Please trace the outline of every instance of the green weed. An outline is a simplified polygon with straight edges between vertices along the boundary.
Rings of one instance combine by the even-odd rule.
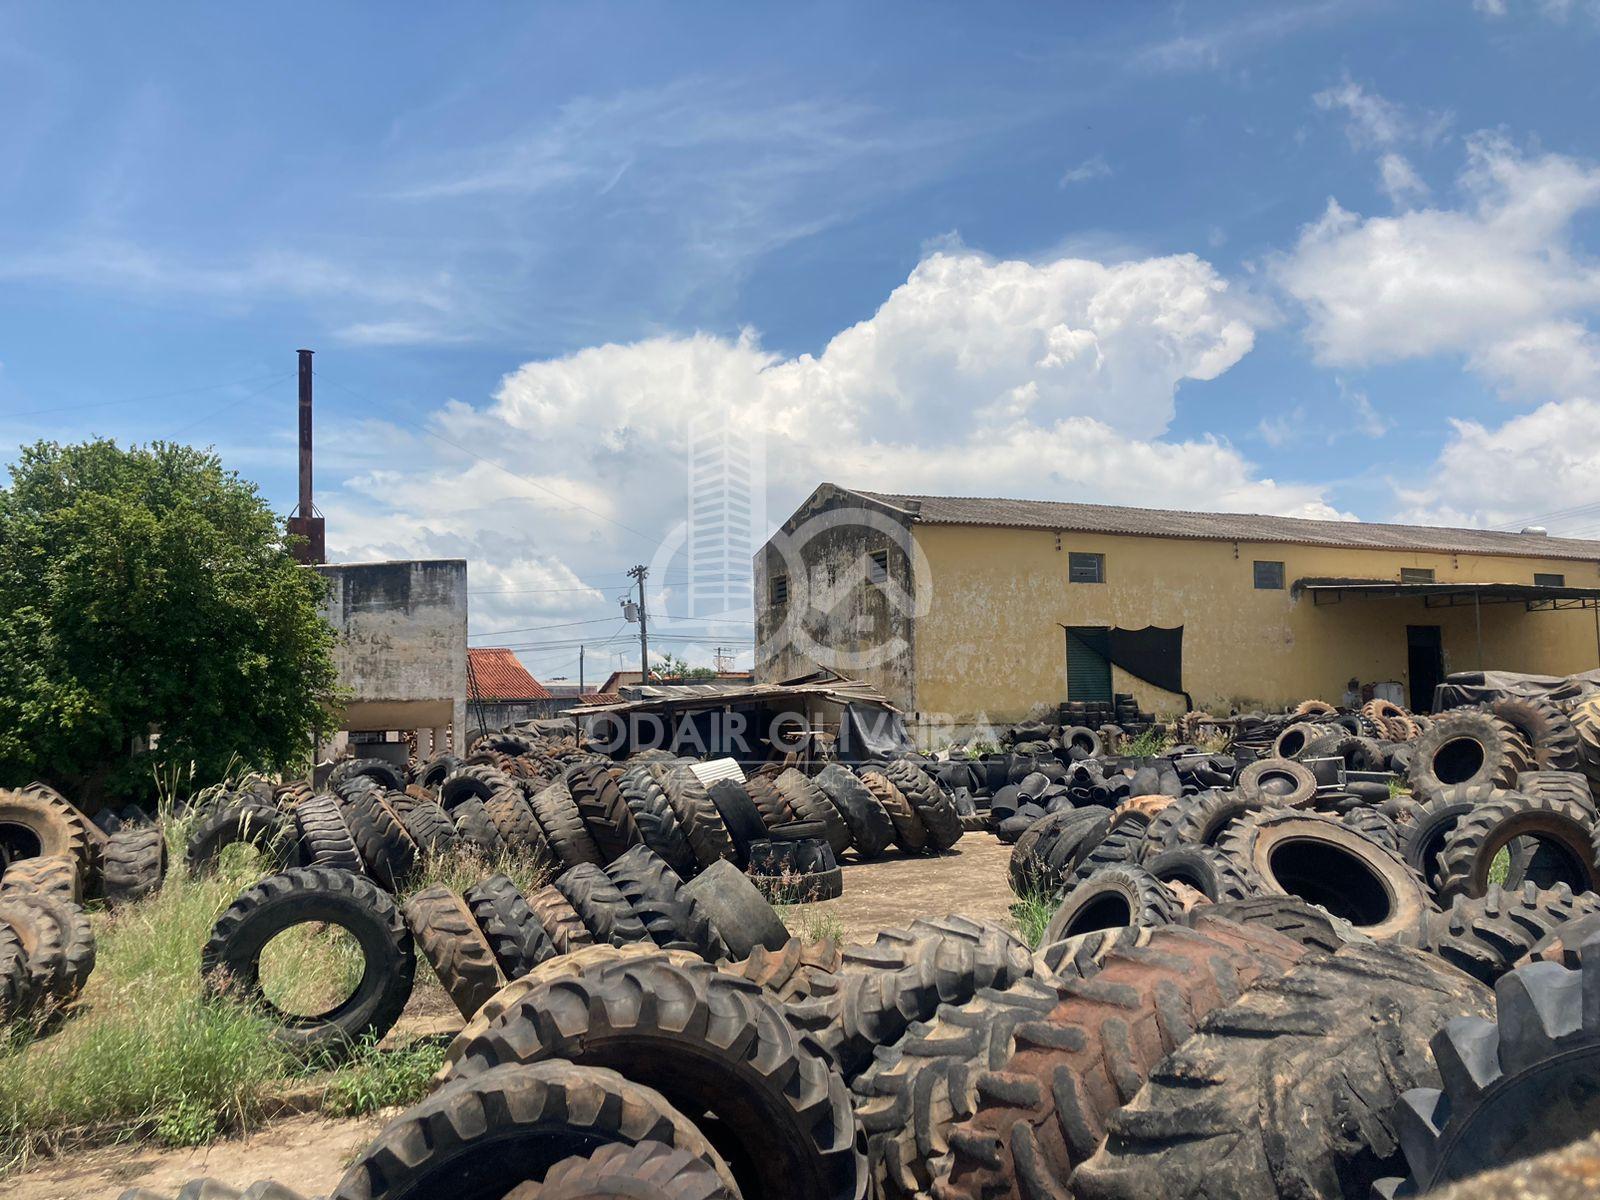
[[[1011,904],[1010,911],[1019,936],[1031,947],[1038,949],[1046,928],[1058,905],[1056,901],[1041,893],[1031,893],[1018,899]]]

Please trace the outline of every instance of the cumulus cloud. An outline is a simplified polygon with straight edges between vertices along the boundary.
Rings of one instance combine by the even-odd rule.
[[[1564,374],[1585,371],[1594,351],[1578,319],[1600,303],[1600,266],[1571,245],[1574,219],[1600,202],[1600,169],[1559,154],[1526,155],[1500,135],[1480,134],[1468,140],[1468,161],[1459,183],[1465,201],[1461,209],[1423,208],[1388,217],[1362,217],[1331,199],[1322,217],[1305,228],[1292,251],[1276,262],[1276,279],[1307,310],[1309,339],[1320,363],[1342,366],[1368,365],[1442,353],[1457,353],[1509,389],[1535,389]]]
[[[1429,191],[1427,184],[1422,180],[1406,157],[1398,153],[1391,152],[1383,155],[1379,161],[1380,181],[1384,191],[1396,206],[1403,206],[1414,200],[1425,198]]]
[[[686,513],[687,417],[721,412],[766,446],[768,508],[779,520],[822,479],[874,489],[1030,496],[1336,516],[1318,487],[1274,481],[1221,439],[1163,441],[1181,384],[1215,379],[1246,355],[1270,313],[1192,254],[1109,263],[1069,257],[1038,263],[996,260],[952,247],[929,254],[869,318],[835,335],[819,353],[784,358],[766,351],[753,331],[731,339],[701,333],[603,345],[518,367],[483,407],[452,402],[431,415],[432,450],[419,440],[393,469],[358,474],[330,501],[330,526],[373,551],[466,555],[505,592],[496,618],[534,612],[509,589],[520,585],[562,600],[539,611],[575,610],[593,599],[560,591],[645,559]],[[663,572],[667,601],[681,581],[681,564]]]
[[[1430,144],[1441,138],[1454,118],[1449,112],[1413,112],[1347,76],[1338,84],[1313,95],[1313,102],[1321,111],[1342,113],[1346,119],[1346,133],[1352,145],[1359,147],[1392,147],[1407,142]]]

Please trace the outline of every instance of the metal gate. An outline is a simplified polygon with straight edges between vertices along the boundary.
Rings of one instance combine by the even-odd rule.
[[[1110,703],[1113,697],[1111,668],[1107,655],[1109,648],[1109,629],[1105,627],[1066,627],[1067,699],[1074,701],[1097,701]]]

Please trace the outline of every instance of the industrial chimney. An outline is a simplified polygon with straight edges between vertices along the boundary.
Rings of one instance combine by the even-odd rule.
[[[320,564],[326,561],[324,518],[317,512],[312,499],[313,464],[313,374],[312,365],[313,351],[301,348],[298,352],[299,466],[297,508],[287,521],[289,533],[301,539],[293,552],[302,564]]]

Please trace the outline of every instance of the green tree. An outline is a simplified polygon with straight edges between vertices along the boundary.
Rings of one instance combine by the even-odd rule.
[[[123,449],[107,439],[69,446],[43,442],[24,448],[0,497],[0,784],[12,786],[40,776],[72,795],[139,798],[152,790],[152,766],[193,764],[197,779],[218,779],[232,766],[273,770],[306,761],[315,729],[329,729],[335,693],[332,631],[319,615],[324,582],[292,560],[281,524],[255,488],[206,451],[167,443]]]
[[[675,682],[701,682],[715,680],[717,675],[714,669],[705,667],[690,667],[684,658],[668,653],[663,655],[660,663],[652,668],[652,677],[658,681]]]

